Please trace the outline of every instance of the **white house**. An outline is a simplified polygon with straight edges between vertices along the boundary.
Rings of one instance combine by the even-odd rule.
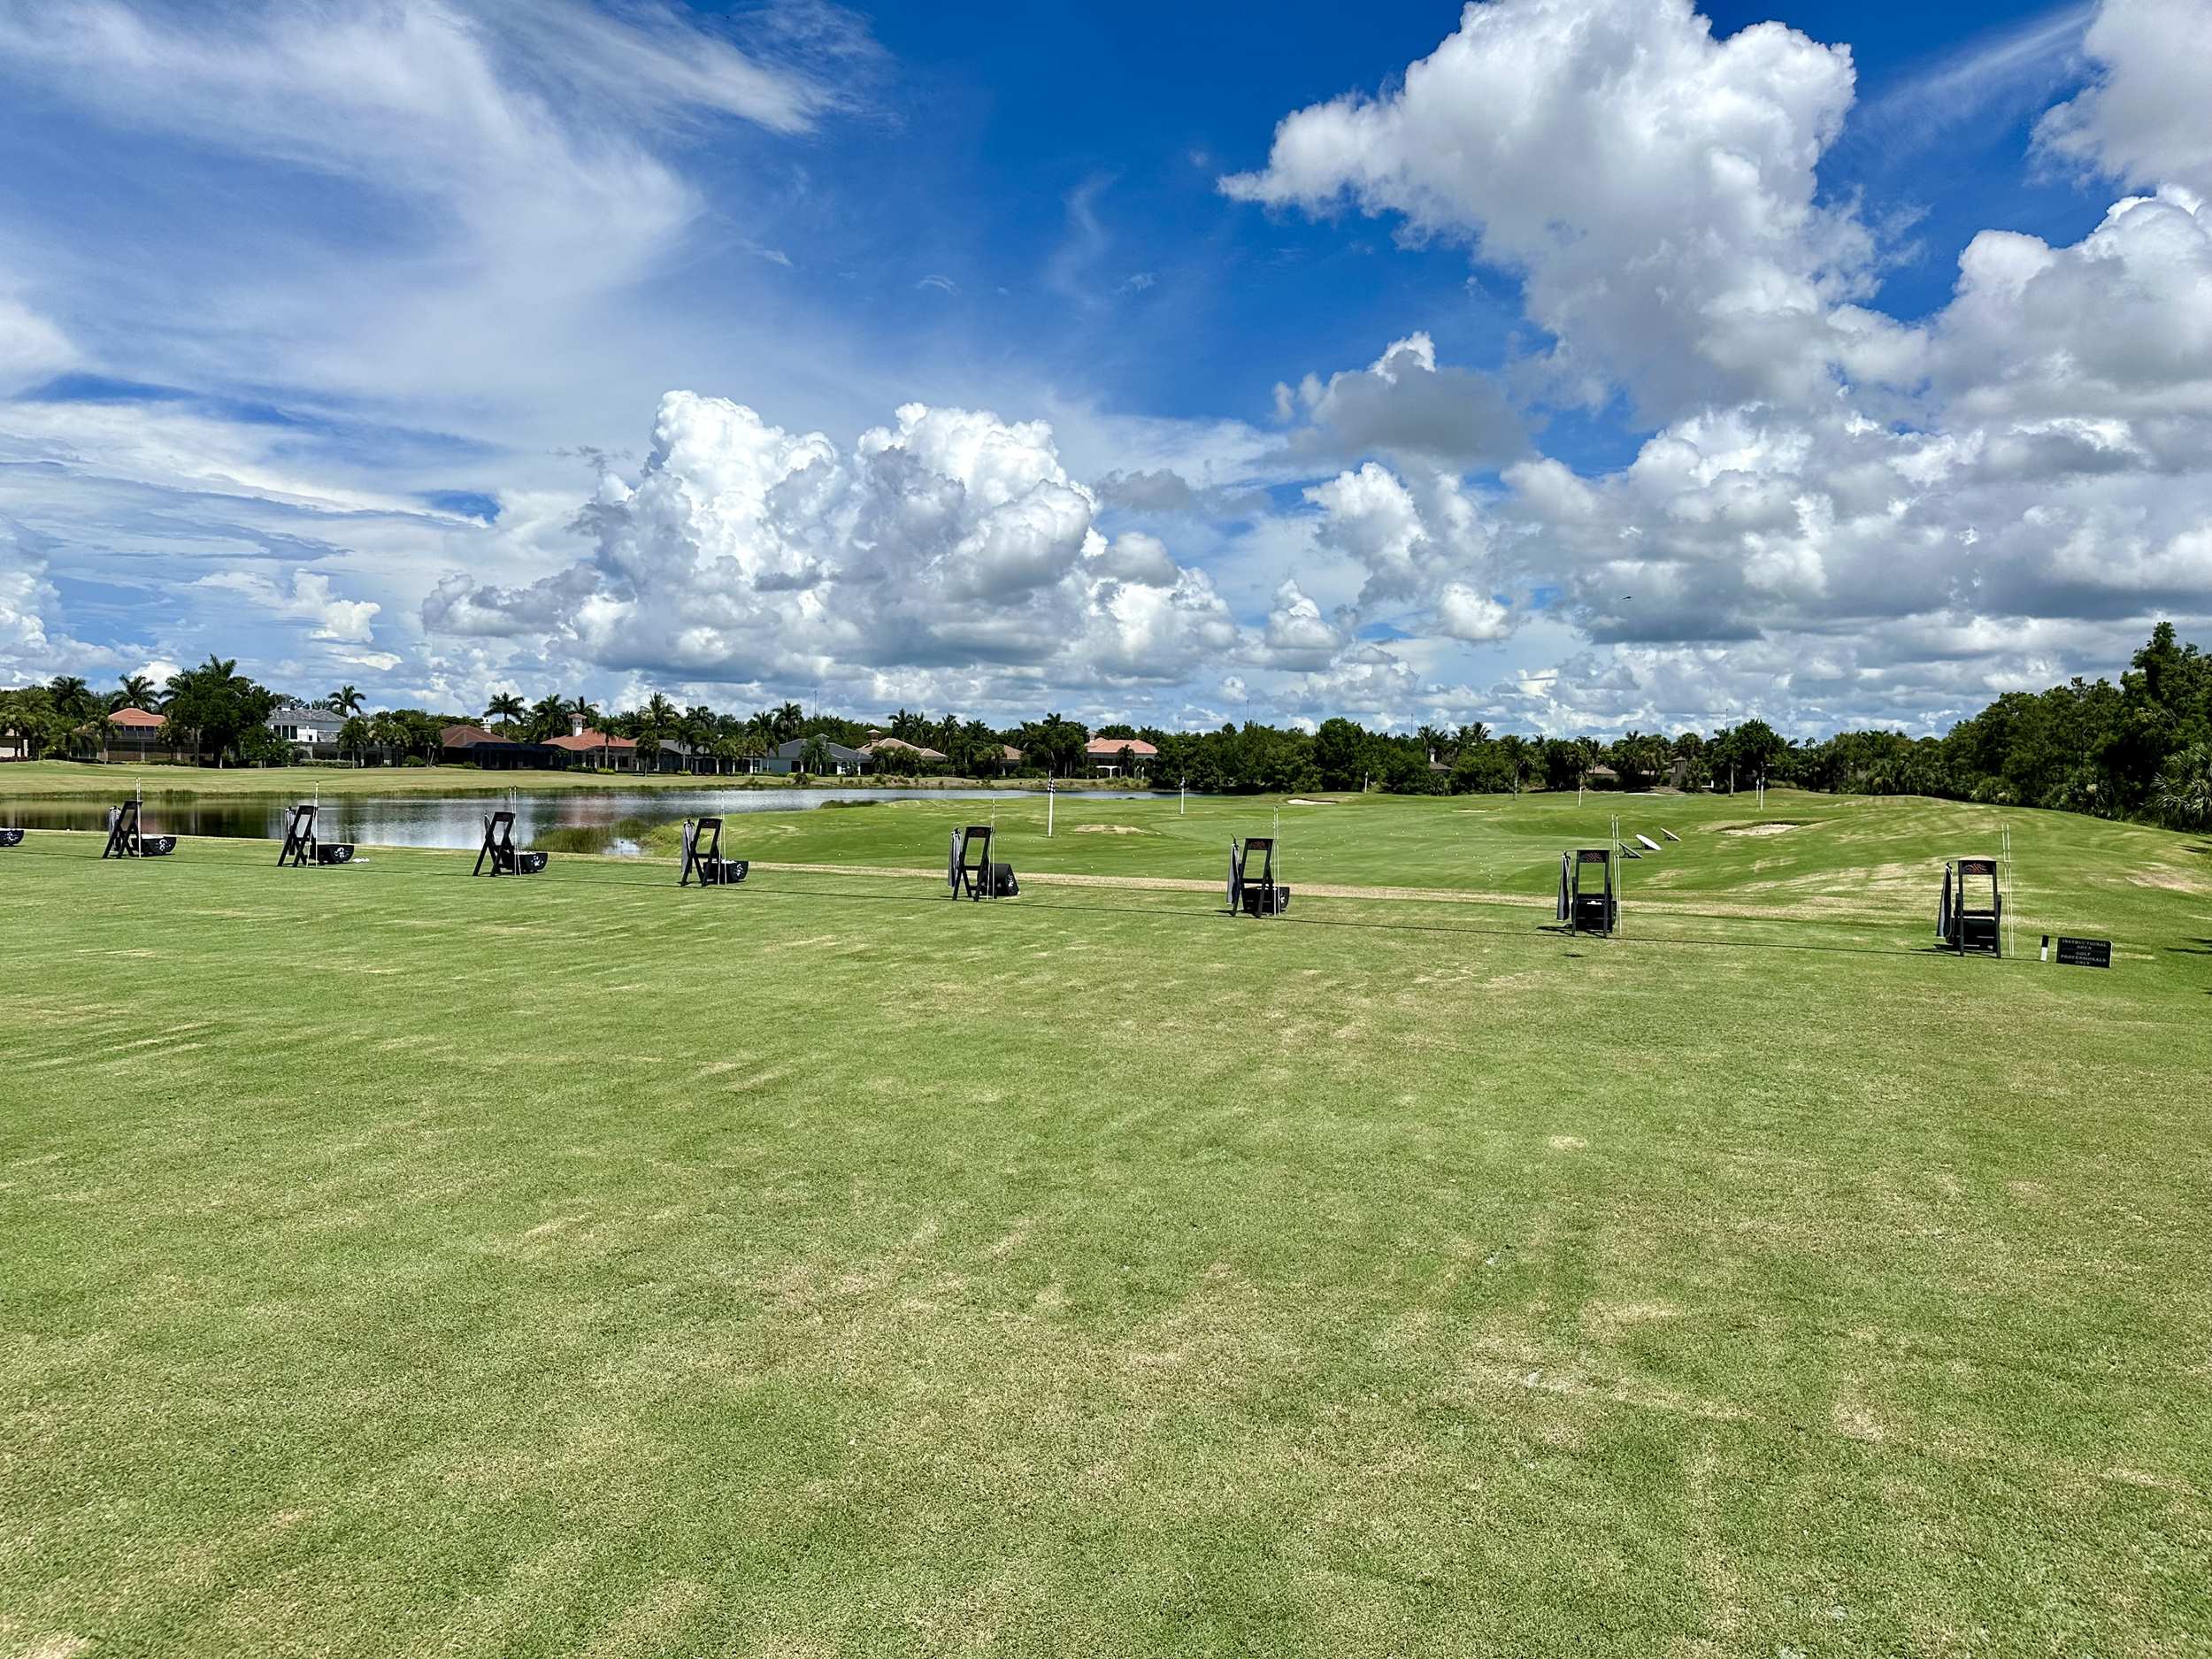
[[[274,736],[306,750],[311,757],[321,759],[337,758],[338,736],[348,716],[329,708],[287,705],[273,710],[265,723]]]

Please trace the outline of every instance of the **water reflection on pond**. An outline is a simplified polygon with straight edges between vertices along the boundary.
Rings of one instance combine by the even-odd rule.
[[[497,808],[515,810],[519,845],[547,838],[560,850],[634,852],[634,836],[643,829],[695,817],[818,809],[834,803],[1041,797],[1042,791],[955,789],[700,789],[517,792],[511,799],[495,794],[371,795],[332,795],[323,800],[317,828],[323,840],[428,849],[474,849],[481,839],[483,817]],[[168,798],[150,788],[144,809],[149,833],[280,840],[293,797]],[[99,799],[10,798],[0,793],[0,825],[36,829],[104,830],[109,802]],[[1082,791],[1092,799],[1151,798],[1150,790]],[[129,787],[119,780],[119,800]]]

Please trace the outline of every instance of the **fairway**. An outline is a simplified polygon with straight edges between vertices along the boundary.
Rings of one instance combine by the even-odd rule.
[[[725,850],[758,862],[741,888],[677,892],[672,862],[556,857],[542,878],[470,881],[466,855],[377,850],[347,869],[276,871],[273,845],[188,840],[171,859],[103,864],[96,836],[45,833],[0,856],[7,1067],[0,1085],[0,1655],[2193,1654],[2212,1651],[2212,849],[2201,837],[2012,810],[2018,958],[1962,960],[1931,949],[1943,858],[1995,849],[1992,808],[1780,793],[1751,797],[1122,801],[1041,800],[895,803],[732,818]],[[1578,940],[1548,931],[1559,852],[1602,841],[1617,810],[1624,833],[1684,837],[1626,868],[1626,935]],[[1282,922],[1220,915],[1228,838],[1280,827],[1294,908]],[[955,905],[940,880],[949,830],[993,812],[1022,898]],[[2038,964],[2041,933],[2114,939],[2111,972]]]

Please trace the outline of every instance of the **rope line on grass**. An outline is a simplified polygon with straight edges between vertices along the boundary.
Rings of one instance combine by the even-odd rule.
[[[1939,946],[1916,948],[1727,938],[1703,938],[1641,932],[1594,939],[1561,933],[1554,924],[1517,928],[1425,922],[1284,915],[1268,919],[1291,926],[1537,941],[1582,941],[1609,947],[1661,946],[1870,956],[1888,958],[1955,955]],[[1032,899],[1019,904],[1018,914],[1054,911],[1084,914],[1138,916],[1186,921],[1217,920],[1233,914],[1224,909],[1191,910],[1164,903],[1136,905]],[[756,900],[806,899],[901,904],[911,909],[934,908],[949,901],[903,893],[839,888],[755,887],[749,881],[743,889]],[[400,868],[375,872],[373,856],[334,869],[366,869],[373,879],[448,881],[479,879],[465,869]],[[578,864],[565,867],[588,872],[588,885],[639,891],[677,891],[666,879],[634,879],[606,864]],[[10,862],[38,859],[81,863],[78,856],[60,851],[18,848],[0,856]],[[175,867],[248,872],[263,866],[237,858]],[[465,849],[382,849],[410,856],[449,854],[457,862],[468,856]],[[1794,926],[1837,926],[1816,918],[1777,917],[1769,924]],[[1333,903],[1422,903],[1434,901],[1334,897]],[[2003,967],[2029,965],[2023,957],[1989,958]],[[221,844],[246,844],[247,838],[203,838]],[[270,872],[296,879],[296,873],[269,866]]]

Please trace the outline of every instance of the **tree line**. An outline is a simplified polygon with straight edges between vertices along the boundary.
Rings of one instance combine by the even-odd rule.
[[[605,714],[585,698],[495,696],[478,716],[409,709],[366,712],[358,689],[345,685],[314,703],[344,716],[338,749],[356,761],[426,764],[438,760],[443,727],[480,720],[503,737],[540,742],[580,726],[635,740],[649,755],[670,742],[685,753],[741,765],[797,740],[803,770],[827,771],[830,743],[854,749],[881,736],[908,746],[886,770],[906,775],[1071,777],[1087,770],[1087,746],[1094,737],[1149,741],[1158,752],[1148,768],[1154,784],[1219,793],[1378,788],[1407,795],[1576,789],[1598,780],[1626,788],[1736,789],[1761,781],[1834,793],[1920,795],[2212,828],[2212,658],[2162,621],[2116,684],[2078,679],[2040,693],[2008,693],[1939,738],[1867,729],[1801,743],[1755,719],[1709,733],[1629,733],[1614,741],[1494,733],[1482,723],[1382,733],[1335,717],[1310,733],[1249,721],[1196,733],[1112,723],[1093,729],[1055,712],[1010,727],[901,709],[876,723],[804,710],[794,702],[746,714],[679,705],[657,693],[636,709]],[[104,696],[76,676],[0,695],[0,733],[19,738],[32,755],[92,757],[101,751],[104,716],[126,706],[164,715],[173,744],[206,764],[281,764],[294,749],[265,725],[274,708],[304,701],[259,686],[213,656],[156,687],[144,676],[127,676]]]

